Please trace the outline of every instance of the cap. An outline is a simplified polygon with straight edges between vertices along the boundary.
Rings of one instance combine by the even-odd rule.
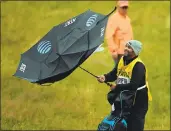
[[[128,0],[119,0],[117,3],[118,6],[121,7],[125,6],[129,6],[129,4]]]
[[[142,49],[142,43],[140,41],[136,40],[131,40],[127,42],[127,43],[133,50],[136,56],[138,56]]]

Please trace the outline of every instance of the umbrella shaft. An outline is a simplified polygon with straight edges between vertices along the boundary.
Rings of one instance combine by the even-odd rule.
[[[80,66],[78,67],[90,74],[96,78],[97,78],[99,77],[95,75],[85,69]],[[107,82],[105,82],[107,85],[111,87],[113,85]]]
[[[85,69],[80,66],[79,65],[80,68],[90,74],[96,78],[97,78],[99,77],[91,73]]]

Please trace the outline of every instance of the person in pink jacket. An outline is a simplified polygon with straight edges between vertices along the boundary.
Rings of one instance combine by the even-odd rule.
[[[130,19],[127,14],[127,12],[129,4],[127,0],[119,0],[117,3],[117,9],[115,13],[114,13],[109,17],[106,29],[106,39],[109,51],[111,53],[113,60],[114,58],[115,64],[116,64],[124,53],[124,50],[126,42],[133,39],[133,33],[131,24]]]

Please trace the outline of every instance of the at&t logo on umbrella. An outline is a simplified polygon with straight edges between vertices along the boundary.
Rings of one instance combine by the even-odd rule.
[[[47,40],[40,42],[38,45],[37,49],[40,54],[45,54],[49,52],[51,50],[52,46],[50,41],[45,41]]]
[[[88,20],[87,19],[86,26],[89,27],[95,22],[97,18],[97,14],[92,15]]]

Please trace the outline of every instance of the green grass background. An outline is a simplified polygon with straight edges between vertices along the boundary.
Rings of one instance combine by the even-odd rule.
[[[24,80],[19,79],[12,76],[16,71],[20,58],[20,54],[27,50],[32,46],[54,26],[67,20],[89,9],[104,14],[108,14],[113,8],[116,2],[112,1],[108,2],[104,1],[99,2],[95,1],[67,1],[63,2],[58,1],[48,2],[24,2],[2,2],[1,5],[1,128],[13,130],[16,129],[72,129],[90,129],[96,129],[99,123],[110,111],[110,106],[106,99],[106,95],[110,89],[104,84],[99,84],[96,79],[80,69],[76,69],[70,76],[63,80],[50,86],[46,86],[42,87],[37,85],[31,84]],[[145,129],[148,130],[166,130],[170,129],[170,67],[170,1],[150,1],[144,2],[136,1],[130,1],[129,15],[132,20],[132,24],[134,33],[134,38],[141,41],[143,44],[143,49],[141,56],[149,71],[149,82],[154,101],[149,104],[149,110],[146,118]],[[93,55],[81,65],[81,66],[98,75],[109,72],[113,66],[113,61],[106,47],[104,51]],[[104,48],[107,45],[104,42]]]

